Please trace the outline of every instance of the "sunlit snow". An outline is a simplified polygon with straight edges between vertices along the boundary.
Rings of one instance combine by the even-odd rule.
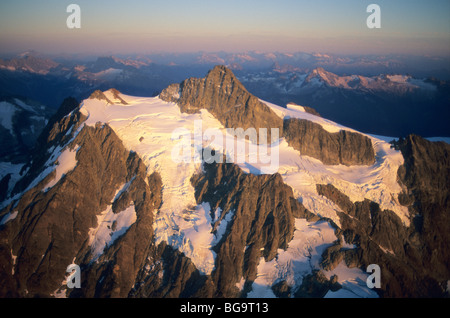
[[[203,274],[210,274],[214,267],[215,256],[211,248],[220,238],[232,211],[217,211],[227,214],[218,226],[216,236],[211,233],[214,223],[211,217],[209,203],[196,204],[194,189],[190,181],[192,175],[202,171],[201,161],[194,160],[196,147],[194,135],[195,122],[202,121],[202,132],[213,129],[221,130],[226,141],[233,137],[229,136],[220,122],[204,109],[195,114],[182,113],[176,104],[163,101],[157,97],[148,98],[120,95],[128,104],[121,104],[111,91],[106,91],[105,95],[113,104],[108,103],[104,100],[88,99],[83,102],[80,111],[88,117],[85,124],[93,126],[98,122],[109,124],[121,139],[127,149],[135,151],[142,159],[148,168],[148,175],[155,171],[160,174],[163,182],[162,196],[163,200],[159,211],[155,212],[154,229],[156,243],[164,241],[186,254]],[[404,162],[400,152],[390,148],[390,143],[369,135],[372,141],[376,152],[376,163],[370,166],[361,166],[325,165],[319,160],[306,156],[302,156],[282,138],[268,146],[270,152],[279,152],[279,161],[274,172],[279,172],[285,183],[292,187],[295,195],[308,209],[319,216],[327,217],[340,224],[336,212],[340,209],[329,200],[317,194],[316,184],[332,184],[354,201],[361,201],[365,198],[370,199],[380,204],[381,208],[393,210],[408,225],[407,209],[398,203],[397,196],[402,191],[396,180],[397,169]],[[282,276],[293,286],[298,286],[302,276],[316,266],[322,249],[337,239],[329,223],[309,223],[304,220],[296,220],[296,231],[287,251],[280,251],[277,259],[265,264],[263,257],[258,268],[258,277],[254,284],[250,296],[266,295],[274,296],[269,287]],[[318,123],[329,132],[336,132],[342,129],[350,129],[325,119],[306,113],[302,107],[292,105],[286,109],[266,102],[282,119],[287,116],[307,119]],[[184,137],[188,137],[191,160],[173,160],[173,152]],[[237,164],[247,173],[263,173],[264,163],[249,162],[250,150],[245,156],[245,161]],[[222,151],[225,144],[215,140],[206,143],[211,147]],[[174,134],[175,129],[184,133]]]
[[[77,165],[76,154],[79,148],[73,149],[66,148],[57,159],[58,163],[55,170],[55,176],[44,188],[44,192],[56,185],[63,176],[74,169]]]
[[[116,239],[123,235],[136,220],[137,218],[134,205],[130,206],[123,211],[116,213],[112,212],[112,207],[110,204],[106,210],[96,217],[98,225],[96,228],[91,228],[89,232],[89,246],[91,246],[92,256],[92,261],[97,260],[107,246],[113,244]]]

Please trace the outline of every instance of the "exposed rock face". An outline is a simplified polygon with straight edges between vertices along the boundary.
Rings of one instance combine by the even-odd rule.
[[[62,292],[71,297],[234,297],[242,295],[235,285],[244,277],[246,281],[245,296],[256,277],[256,271],[260,258],[273,259],[280,248],[285,249],[293,236],[295,216],[314,220],[319,219],[303,207],[294,197],[291,188],[285,185],[279,174],[258,176],[244,173],[238,166],[230,164],[205,164],[205,173],[192,178],[198,202],[210,202],[212,210],[221,209],[225,212],[216,217],[215,232],[228,213],[233,215],[222,238],[214,248],[217,255],[216,266],[211,276],[202,275],[188,257],[164,243],[155,246],[153,234],[153,216],[161,204],[162,180],[156,172],[147,177],[146,167],[136,153],[127,151],[118,137],[107,124],[81,127],[84,117],[75,109],[67,116],[63,116],[44,132],[40,139],[42,148],[38,146],[28,173],[15,187],[15,193],[24,192],[18,202],[13,202],[0,213],[0,218],[17,210],[17,218],[0,226],[0,252],[2,285],[0,296],[33,297],[40,296],[47,297]],[[106,245],[102,254],[96,259],[91,246],[91,230],[99,226],[99,216],[107,210],[109,205],[116,215],[133,206],[137,219],[110,245]],[[53,171],[33,187],[28,187],[43,171],[50,155],[48,149],[58,147],[77,150],[75,167],[64,175],[53,187],[46,189],[46,185],[56,176]],[[67,265],[75,263],[81,266],[83,288],[67,290],[64,281]],[[116,222],[108,225],[112,234],[116,229]]]
[[[212,113],[226,128],[255,128],[258,132],[260,128],[267,128],[268,135],[272,141],[271,128],[279,128],[279,137],[284,136],[290,145],[301,153],[318,159],[327,164],[362,165],[374,163],[375,159],[374,151],[370,139],[360,134],[342,130],[338,133],[332,134],[323,129],[320,125],[301,119],[282,119],[256,97],[250,94],[229,69],[223,66],[215,66],[204,79],[190,78],[179,84],[173,84],[161,92],[160,98],[166,101],[178,103],[182,112],[195,113],[201,109],[205,109]]]
[[[157,208],[161,201],[161,182],[157,175],[152,175],[146,182],[146,167],[135,153],[127,151],[123,146],[121,141],[107,125],[92,127],[86,126],[77,134],[78,127],[83,123],[83,116],[77,110],[55,122],[52,128],[46,130],[40,140],[45,147],[35,153],[29,172],[16,186],[15,193],[23,191],[45,168],[44,164],[50,155],[47,149],[57,145],[71,149],[78,147],[76,168],[64,175],[51,189],[44,190],[45,185],[55,177],[54,171],[22,195],[19,202],[6,208],[1,214],[17,211],[16,219],[3,225],[0,234],[2,269],[0,276],[5,279],[0,291],[1,296],[18,296],[22,297],[49,296],[60,287],[65,275],[66,267],[74,261],[82,266],[86,287],[83,291],[90,295],[126,296],[133,285],[134,279],[145,260],[149,243],[134,236],[152,237],[153,210]],[[107,251],[111,257],[106,264],[122,269],[104,280],[108,286],[107,291],[100,286],[96,286],[91,290],[87,282],[93,268],[100,270],[105,264],[98,262],[94,266],[90,266],[91,250],[89,246],[89,231],[97,226],[97,216],[111,204],[115,213],[120,213],[124,208],[134,205],[137,220],[125,235],[117,239],[115,244]],[[117,198],[113,197],[119,188],[128,182],[130,186]]]
[[[28,173],[20,180],[16,184],[11,194],[15,194],[25,190],[30,183],[37,178],[42,171],[42,168],[46,163],[49,158],[49,154],[48,149],[66,145],[73,137],[75,132],[82,124],[85,118],[80,112],[75,112],[71,113],[78,105],[77,101],[72,98],[66,98],[58,110],[50,120],[48,124],[43,130],[41,134],[37,139],[32,155],[32,160],[26,164],[22,170],[28,170]]]
[[[151,245],[149,255],[146,259],[145,267],[138,273],[135,284],[127,297],[140,298],[181,298],[202,297],[200,298],[212,297],[214,293],[214,287],[209,276],[202,276],[191,260],[175,249],[163,242],[156,248]]]
[[[372,165],[375,161],[375,155],[371,140],[367,137],[360,134],[343,130],[336,133],[329,133],[318,124],[302,119],[291,118],[284,120],[284,135],[289,145],[300,152],[300,154],[307,155],[321,160],[323,163],[333,165],[339,164],[348,165]]]
[[[148,214],[151,219],[151,207],[138,196],[140,192],[151,192],[143,180],[146,171],[143,165],[124,149],[121,142],[108,126],[93,128],[86,126],[68,147],[80,146],[76,156],[78,162],[76,168],[65,175],[61,181],[47,191],[43,191],[43,187],[55,176],[53,172],[36,186],[23,195],[15,210],[17,210],[19,222],[13,222],[0,232],[3,245],[9,247],[9,253],[17,256],[17,266],[9,270],[14,273],[13,286],[7,286],[5,290],[15,290],[21,296],[49,295],[58,288],[64,276],[66,268],[77,257],[82,256],[89,238],[89,229],[97,226],[96,216],[113,200],[115,191],[124,183],[134,178],[132,185],[140,184],[141,190],[130,195],[134,200],[138,217]]]
[[[341,230],[346,242],[357,245],[356,249],[344,249],[338,244],[327,249],[323,255],[322,265],[326,269],[334,267],[343,259],[349,267],[357,266],[365,269],[370,264],[378,264],[381,269],[381,290],[377,290],[382,297],[436,297],[443,296],[450,276],[450,270],[448,266],[450,242],[449,201],[450,186],[447,179],[450,172],[450,145],[443,143],[433,143],[416,136],[410,136],[397,144],[405,159],[405,164],[398,169],[399,180],[407,188],[401,197],[401,201],[408,205],[413,220],[409,227],[405,227],[400,220],[392,211],[380,209],[379,205],[368,200],[353,203],[343,194],[332,185],[317,185],[317,192],[332,200],[342,209],[343,213],[338,213],[341,223]]]
[[[114,103],[108,99],[102,91],[98,90],[96,90],[90,95],[89,99],[92,99],[105,100],[107,103],[112,104]]]
[[[0,245],[1,277],[0,297],[49,297],[61,291],[70,297],[209,297],[213,294],[208,277],[202,276],[189,259],[165,243],[155,246],[153,235],[153,213],[160,207],[162,182],[160,177],[156,172],[147,177],[146,167],[136,153],[127,151],[118,137],[108,125],[86,126],[80,129],[84,118],[76,109],[67,116],[62,116],[40,137],[41,147],[37,147],[28,173],[16,186],[15,193],[23,192],[44,169],[49,156],[47,149],[57,146],[72,148],[79,147],[76,156],[77,163],[75,168],[64,175],[58,183],[46,191],[44,186],[55,176],[54,171],[25,193],[16,204],[12,203],[0,213],[0,217],[17,210],[17,218],[0,226]],[[119,215],[127,208],[133,207],[137,218],[126,231],[109,246],[105,246],[103,253],[93,262],[90,232],[98,226],[98,216],[110,206],[114,214]],[[72,263],[80,264],[83,289],[68,290],[63,282],[67,266]],[[112,234],[116,229],[117,222],[107,225]]]
[[[343,287],[337,282],[337,277],[333,276],[329,281],[321,271],[315,270],[309,275],[303,278],[302,284],[295,293],[294,297],[301,298],[322,298],[326,295],[329,290],[333,291],[333,292],[338,290]]]
[[[261,256],[268,261],[272,260],[277,254],[277,249],[286,249],[289,242],[293,236],[295,217],[300,217],[315,221],[319,218],[306,210],[300,202],[294,198],[291,188],[284,184],[279,174],[269,175],[259,175],[245,174],[238,166],[231,164],[204,164],[205,173],[192,178],[192,182],[196,190],[197,203],[210,202],[211,211],[215,211],[220,207],[221,215],[212,216],[212,220],[217,218],[213,231],[217,231],[218,226],[231,212],[231,220],[226,225],[226,232],[213,250],[217,253],[216,266],[212,274],[212,280],[217,287],[216,296],[223,297],[230,297],[241,296],[235,285],[243,278],[246,282],[243,296],[256,278],[256,270]]]
[[[173,84],[161,92],[160,98],[164,100],[174,102],[178,104],[182,112],[191,113],[197,113],[202,109],[206,109],[212,114],[227,128],[241,128],[245,130],[249,128],[255,128],[259,136],[259,128],[267,128],[267,140],[272,140],[271,128],[275,128],[279,129],[278,135],[281,136],[283,127],[283,122],[267,105],[263,103],[256,97],[249,93],[229,69],[223,66],[217,66],[207,73],[206,78],[190,78],[184,81],[180,84]]]
[[[260,175],[245,174],[238,166],[230,164],[205,164],[205,173],[192,178],[198,202],[210,202],[213,212],[220,208],[223,212],[215,221],[215,232],[228,213],[233,214],[221,239],[213,249],[217,254],[215,271],[209,276],[201,274],[189,258],[165,243],[155,246],[153,232],[153,217],[162,202],[161,190],[163,185],[159,175],[154,173],[147,177],[146,167],[136,153],[127,151],[118,137],[107,124],[82,127],[85,117],[68,101],[41,136],[32,161],[26,168],[29,172],[15,186],[14,193],[22,196],[0,212],[0,217],[17,212],[14,220],[0,226],[0,252],[2,285],[0,295],[22,297],[51,296],[62,292],[71,297],[235,297],[247,294],[255,278],[260,256],[270,260],[276,256],[278,248],[285,249],[293,236],[295,216],[315,220],[319,219],[303,207],[293,196],[292,189],[284,184],[280,175]],[[107,245],[97,258],[93,251],[91,231],[101,225],[99,217],[109,208],[117,216],[130,207],[134,208],[136,219],[111,245]],[[45,188],[55,176],[55,170],[40,180],[40,175],[46,169],[52,150],[58,148],[76,150],[76,166],[50,188]],[[80,265],[83,288],[68,290],[64,283],[67,266],[73,263]],[[236,286],[243,276],[246,282],[243,294]],[[107,225],[112,234],[117,229],[117,222]],[[40,181],[32,187],[34,180]]]
[[[249,93],[245,88],[229,69],[223,66],[215,66],[204,79],[190,78],[184,81],[180,84],[174,84],[163,90],[159,97],[164,100],[174,102],[178,104],[182,112],[191,113],[199,112],[200,109],[205,109],[212,113],[226,128],[241,128],[245,130],[248,128],[255,128],[259,133],[259,128],[267,128],[267,136],[271,136],[271,128],[278,128],[280,137],[282,134],[282,121],[268,106],[263,103],[256,97]]]
[[[408,188],[404,191],[403,201],[408,205],[412,220],[411,228],[414,229],[411,239],[417,245],[420,252],[417,256],[421,259],[426,269],[426,274],[440,282],[450,280],[450,202],[449,198],[450,190],[450,145],[443,142],[431,142],[415,135],[411,135],[397,144],[405,159],[404,165],[399,168],[398,173],[399,181]]]

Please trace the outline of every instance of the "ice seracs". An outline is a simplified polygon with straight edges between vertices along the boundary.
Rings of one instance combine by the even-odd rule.
[[[162,194],[163,202],[154,220],[154,230],[156,243],[164,241],[178,249],[191,259],[202,274],[210,274],[214,269],[215,255],[211,248],[223,232],[233,211],[216,211],[216,213],[227,213],[221,224],[217,227],[216,238],[212,232],[215,220],[211,218],[209,203],[197,204],[190,178],[202,169],[201,163],[192,160],[188,162],[174,162],[171,157],[173,148],[179,142],[173,138],[173,130],[182,127],[189,131],[194,131],[194,122],[198,120],[202,121],[202,129],[220,129],[226,137],[226,129],[206,109],[194,114],[182,113],[177,104],[163,101],[157,97],[150,98],[130,96],[109,91],[103,92],[107,100],[97,99],[87,99],[82,104],[79,111],[88,117],[84,124],[93,126],[99,122],[107,124],[113,129],[123,142],[126,148],[135,152],[141,157],[148,169],[147,173],[158,172],[161,176],[163,184]],[[358,166],[326,165],[316,159],[302,155],[287,144],[283,137],[268,147],[277,147],[280,162],[278,172],[283,178],[284,182],[293,188],[295,194],[308,210],[320,216],[327,217],[340,224],[336,212],[340,209],[325,198],[317,194],[316,185],[331,183],[355,202],[367,198],[380,204],[381,208],[393,210],[407,225],[408,221],[406,208],[400,205],[396,199],[402,189],[396,180],[397,169],[404,162],[401,153],[391,148],[389,143],[369,135],[375,148],[376,154],[376,163],[370,166]],[[262,259],[258,268],[259,275],[250,296],[269,295],[270,286],[280,277],[285,277],[295,287],[297,279],[313,266],[311,260],[316,262],[320,252],[317,248],[326,246],[336,240],[334,232],[328,223],[309,224],[304,220],[297,220],[294,238],[286,251],[280,251],[276,259],[267,264]],[[307,113],[299,106],[280,107],[274,104],[266,103],[280,118],[292,117],[302,118],[318,123],[328,131],[335,132],[347,128],[320,117]],[[106,242],[103,238],[109,230],[98,228],[91,243],[96,256],[100,254]],[[248,173],[262,173],[259,164],[244,162],[237,164]],[[124,212],[124,229],[132,223],[131,210]],[[110,211],[106,210],[101,216],[106,221]],[[214,142],[210,141],[209,145],[214,147]],[[191,151],[195,151],[194,142]]]

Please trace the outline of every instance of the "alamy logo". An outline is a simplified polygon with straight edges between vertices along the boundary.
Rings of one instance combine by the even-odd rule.
[[[278,170],[279,164],[279,148],[276,144],[279,139],[279,128],[271,128],[269,141],[268,128],[259,128],[258,133],[255,128],[227,128],[225,135],[220,129],[214,128],[209,128],[203,131],[201,119],[194,122],[194,130],[193,132],[185,128],[178,128],[173,131],[172,136],[172,140],[179,140],[172,150],[171,156],[173,161],[177,163],[188,163],[192,162],[199,163],[203,162],[210,163],[222,163],[225,154],[226,163],[245,163],[252,164],[258,167],[261,173],[268,174],[274,173]],[[276,142],[272,145],[271,140]],[[194,153],[191,152],[194,147]]]
[[[68,288],[81,288],[81,270],[79,266],[80,265],[72,264],[67,267],[66,272],[70,273],[66,280],[66,284]]]
[[[69,29],[80,28],[81,28],[81,9],[79,5],[75,4],[70,4],[69,6],[68,4],[66,11],[67,13],[71,13],[68,17],[66,21],[66,24]]]
[[[369,275],[366,281],[367,286],[371,289],[376,288],[381,288],[381,273],[380,266],[376,264],[370,264],[367,268],[366,272],[368,273],[372,273],[373,274]]]
[[[368,17],[366,21],[367,27],[371,29],[376,28],[381,28],[381,9],[379,5],[375,4],[371,4],[367,7],[366,12],[369,13],[373,13],[368,16]]]

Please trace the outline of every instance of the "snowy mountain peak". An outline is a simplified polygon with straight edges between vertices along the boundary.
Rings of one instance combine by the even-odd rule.
[[[17,57],[7,60],[0,60],[0,69],[6,69],[12,71],[22,71],[44,75],[48,74],[51,70],[57,68],[60,64],[48,58],[42,58],[32,52],[27,52],[22,54]]]
[[[330,86],[332,86],[336,84],[338,77],[337,75],[327,71],[323,68],[319,67],[314,69],[307,75],[305,79],[305,83],[309,83],[313,84],[316,83],[326,84]]]
[[[29,163],[12,196],[5,200],[0,211],[0,257],[6,261],[0,270],[4,282],[0,294],[30,296],[112,297],[333,297],[422,296],[430,292],[436,292],[448,278],[446,247],[449,233],[447,189],[445,179],[450,172],[449,162],[450,146],[432,143],[417,137],[400,140],[394,146],[380,138],[363,134],[306,111],[306,107],[290,104],[285,108],[261,100],[249,93],[229,69],[218,65],[203,78],[189,78],[179,84],[173,84],[157,97],[139,97],[122,94],[117,89],[98,90],[45,130],[42,147]],[[262,124],[281,129],[277,139],[261,145],[246,139],[241,161],[204,161],[205,150],[215,149],[224,160],[230,158],[229,142],[237,138],[229,128],[253,127]],[[79,264],[83,270],[82,289],[68,290],[65,283],[67,264]],[[383,286],[376,290],[368,288],[366,267],[378,263],[383,270]],[[261,168],[267,162],[254,162],[251,156],[270,153],[279,155],[273,172],[268,173]],[[333,76],[318,68],[313,75],[331,80]],[[414,204],[419,197],[431,197],[430,203]],[[441,229],[428,236],[429,227]]]

